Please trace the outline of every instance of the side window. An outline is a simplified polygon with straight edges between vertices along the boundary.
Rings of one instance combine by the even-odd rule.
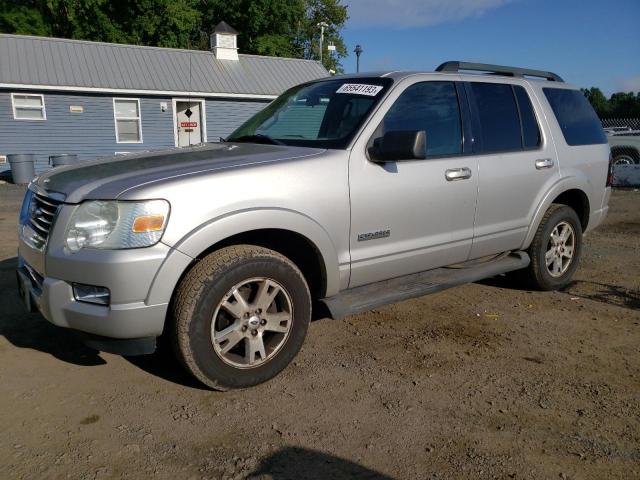
[[[543,90],[551,106],[561,128],[564,137],[567,144],[573,146],[582,145],[607,144],[607,139],[600,122],[595,112],[585,97],[580,91],[554,88],[544,88]]]
[[[481,126],[482,153],[522,150],[522,145],[520,121],[517,107],[511,85],[507,84],[471,82],[471,87],[475,100]]]
[[[524,88],[520,86],[513,86],[519,108],[522,125],[522,144],[525,149],[530,149],[538,147],[541,142],[541,136],[537,120],[529,97]]]
[[[385,115],[382,126],[382,134],[391,131],[422,130],[426,132],[428,156],[453,155],[462,153],[461,119],[456,90],[453,82],[432,81],[417,83],[407,88],[400,96]]]

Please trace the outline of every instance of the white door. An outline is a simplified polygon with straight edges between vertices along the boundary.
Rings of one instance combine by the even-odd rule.
[[[176,118],[177,146],[182,147],[199,144],[203,142],[202,116],[201,101],[176,101],[175,105],[176,111]]]

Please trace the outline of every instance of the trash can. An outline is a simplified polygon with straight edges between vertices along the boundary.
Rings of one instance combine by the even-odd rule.
[[[76,154],[57,154],[49,156],[49,163],[54,167],[68,165],[72,165],[77,163],[78,158]]]
[[[7,159],[10,164],[13,182],[16,184],[28,184],[35,176],[35,154],[7,154]]]

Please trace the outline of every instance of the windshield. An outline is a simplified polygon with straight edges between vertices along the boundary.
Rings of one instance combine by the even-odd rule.
[[[393,81],[387,78],[352,78],[327,80],[297,86],[287,91],[264,109],[246,122],[227,138],[228,142],[243,141],[261,143],[269,143],[326,148],[345,148],[374,107],[380,100]]]

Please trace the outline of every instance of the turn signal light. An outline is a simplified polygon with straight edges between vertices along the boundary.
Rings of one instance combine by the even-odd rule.
[[[135,233],[143,233],[161,231],[164,225],[164,216],[160,215],[146,215],[144,216],[140,216],[136,218],[133,223],[132,230]]]

